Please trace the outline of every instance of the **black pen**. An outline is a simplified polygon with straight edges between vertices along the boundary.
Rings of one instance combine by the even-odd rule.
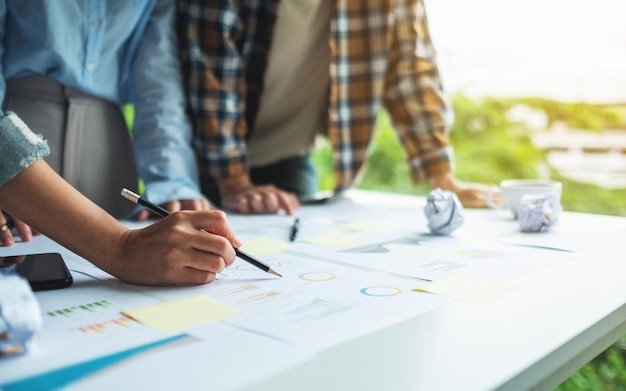
[[[293,242],[296,238],[298,233],[299,227],[299,218],[296,218],[291,228],[290,235],[290,239],[289,237],[290,242]]]
[[[146,207],[161,217],[165,217],[169,215],[169,211],[149,201],[142,198],[137,194],[123,187],[121,194],[123,197],[135,203]],[[262,270],[280,277],[283,276],[267,265],[256,259],[238,248],[234,248],[237,256],[245,261]]]

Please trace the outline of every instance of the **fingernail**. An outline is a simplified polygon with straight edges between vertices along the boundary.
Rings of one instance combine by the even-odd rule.
[[[11,237],[2,237],[0,240],[0,245],[3,246],[11,246],[13,243],[13,238]]]

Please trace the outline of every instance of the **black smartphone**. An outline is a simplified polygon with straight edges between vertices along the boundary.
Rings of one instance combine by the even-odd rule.
[[[44,253],[40,254],[33,254],[13,256],[0,257],[0,267],[14,267],[15,272],[27,279],[33,291],[37,291],[57,289],[68,287],[72,284],[73,279],[62,257],[59,253]]]

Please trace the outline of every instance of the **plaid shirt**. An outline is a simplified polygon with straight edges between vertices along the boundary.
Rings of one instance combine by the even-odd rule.
[[[379,110],[384,106],[388,111],[408,157],[413,182],[422,182],[433,174],[451,171],[452,152],[447,135],[452,115],[450,106],[443,94],[422,0],[333,0],[334,10],[330,23],[330,47],[331,51],[329,105],[325,121],[325,132],[332,143],[337,190],[343,190],[353,184],[365,160]],[[198,153],[201,174],[221,179],[248,173],[246,144],[257,113],[279,0],[178,0],[182,63],[195,133],[194,143]]]

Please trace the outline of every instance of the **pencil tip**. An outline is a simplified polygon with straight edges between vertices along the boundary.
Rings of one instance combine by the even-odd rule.
[[[284,277],[283,276],[274,270],[270,268],[268,271],[270,273],[280,277]]]

